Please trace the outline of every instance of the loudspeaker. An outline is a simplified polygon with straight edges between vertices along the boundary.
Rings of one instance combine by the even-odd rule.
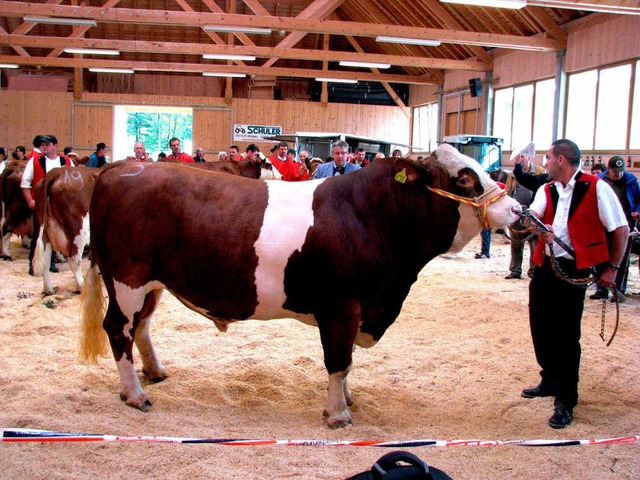
[[[471,97],[478,97],[483,95],[483,91],[482,82],[480,78],[473,78],[469,80],[469,85]]]

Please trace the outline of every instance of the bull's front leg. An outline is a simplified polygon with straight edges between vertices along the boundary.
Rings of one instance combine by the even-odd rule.
[[[12,233],[10,232],[5,233],[7,234],[3,234],[2,239],[2,259],[6,261],[11,261],[12,259],[10,249],[10,241]]]
[[[329,376],[327,401],[324,412],[329,427],[333,429],[345,427],[353,422],[348,406],[353,404],[351,393],[347,383],[347,377],[352,365],[352,358],[353,346],[360,318],[360,309],[358,304],[349,302],[348,304],[326,316],[324,314],[316,315],[323,347],[325,364]]]

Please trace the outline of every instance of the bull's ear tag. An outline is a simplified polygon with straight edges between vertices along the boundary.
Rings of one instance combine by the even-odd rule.
[[[395,175],[395,180],[401,183],[405,183],[407,179],[406,168],[403,169]]]

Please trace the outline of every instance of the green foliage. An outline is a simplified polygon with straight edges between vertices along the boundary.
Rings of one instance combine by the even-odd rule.
[[[174,137],[180,138],[182,145],[192,142],[192,114],[185,114],[154,112],[132,112],[127,115],[127,130],[128,142],[132,144],[137,141],[141,141],[145,143],[147,151],[155,155],[162,151],[169,152],[169,140]]]

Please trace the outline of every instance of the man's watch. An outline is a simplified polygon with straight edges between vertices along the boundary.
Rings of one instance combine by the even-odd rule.
[[[617,272],[618,270],[619,272],[620,267],[619,265],[615,265],[611,263],[609,263],[609,267],[613,270]]]

